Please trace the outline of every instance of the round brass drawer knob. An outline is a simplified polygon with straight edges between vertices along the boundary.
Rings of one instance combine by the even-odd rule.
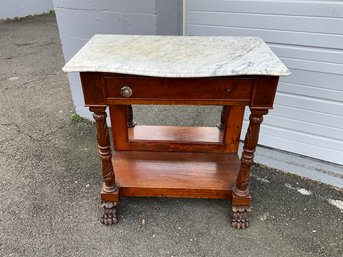
[[[121,89],[121,95],[124,97],[130,97],[132,94],[132,90],[131,88],[127,86],[123,86]]]

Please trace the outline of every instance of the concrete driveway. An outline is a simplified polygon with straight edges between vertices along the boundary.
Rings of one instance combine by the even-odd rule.
[[[251,227],[243,231],[231,229],[229,219],[230,202],[221,200],[174,199],[156,198],[126,198],[121,201],[118,225],[110,227],[102,226],[99,221],[100,214],[99,193],[101,181],[100,168],[95,138],[95,127],[89,122],[75,122],[70,119],[74,110],[66,75],[60,70],[64,63],[55,17],[49,14],[0,24],[0,224],[0,256],[183,256],[254,256],[317,256],[338,257],[343,256],[343,196],[342,191],[269,168],[255,165],[251,185],[253,200],[253,211],[251,215]]]

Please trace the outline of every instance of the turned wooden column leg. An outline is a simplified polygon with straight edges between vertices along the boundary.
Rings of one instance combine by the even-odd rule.
[[[128,128],[132,128],[136,125],[138,124],[133,120],[133,112],[132,105],[127,105],[127,124]]]
[[[263,115],[267,114],[269,110],[265,109],[259,110],[251,109],[251,114],[249,120],[250,120],[248,129],[245,137],[243,150],[241,160],[241,165],[239,173],[236,181],[236,185],[233,189],[232,194],[232,227],[239,229],[243,229],[249,226],[249,221],[248,212],[250,212],[251,197],[248,186],[249,185],[250,173],[251,167],[253,163],[254,154],[258,140],[259,134],[260,126],[263,120]]]
[[[217,124],[217,127],[220,129],[224,129],[226,123],[227,115],[228,117],[229,106],[223,106],[222,110],[221,115],[220,123]]]
[[[109,131],[106,123],[106,119],[107,115],[105,111],[107,107],[90,107],[90,111],[93,111],[93,116],[95,120],[97,131],[97,139],[99,151],[99,155],[102,163],[102,169],[103,183],[101,193],[101,198],[102,202],[101,205],[103,212],[101,219],[101,223],[108,225],[116,224],[118,220],[117,219],[117,214],[116,212],[119,201],[119,187],[116,183],[115,178],[115,174],[113,168],[111,159],[112,155],[110,146],[110,142]]]

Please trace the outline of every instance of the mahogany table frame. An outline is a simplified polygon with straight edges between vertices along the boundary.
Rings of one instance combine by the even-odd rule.
[[[117,223],[117,212],[120,196],[152,196],[198,198],[224,198],[232,201],[232,226],[241,230],[249,226],[248,212],[250,211],[251,197],[249,190],[249,178],[255,150],[258,140],[260,125],[263,121],[263,117],[273,105],[279,77],[263,75],[216,77],[206,78],[161,78],[97,72],[80,72],[85,103],[93,114],[96,123],[99,152],[102,164],[103,185],[101,191],[103,214],[101,220],[102,224],[111,225]],[[164,140],[149,140],[149,135],[143,140],[130,139],[134,133],[136,123],[134,123],[131,104],[204,105],[219,105],[223,106],[220,123],[217,129],[223,142],[206,142],[193,140],[189,141],[177,141],[169,139],[177,136],[178,128],[167,128],[163,133],[171,134]],[[209,185],[202,188],[183,188],[172,181],[172,187],[166,188],[148,186],[149,182],[139,181],[134,178],[127,178],[128,185],[117,183],[115,173],[120,171],[121,177],[129,176],[130,169],[139,169],[139,162],[135,158],[147,159],[152,158],[163,160],[170,158],[175,162],[182,156],[186,156],[183,163],[192,162],[192,158],[204,158],[213,161],[223,161],[222,167],[229,167],[232,171],[224,172],[222,176],[231,176],[230,181],[225,184],[225,188],[217,188],[213,185]],[[246,133],[241,159],[237,158],[237,153],[245,106],[251,110],[249,126]],[[106,122],[106,107],[109,106],[115,153],[112,158],[109,131]],[[130,88],[132,95],[128,96],[122,96],[122,90],[125,86]],[[200,133],[203,138],[207,138],[206,131]],[[191,137],[192,130],[188,129],[187,136]],[[192,180],[196,181],[199,175],[195,174]]]

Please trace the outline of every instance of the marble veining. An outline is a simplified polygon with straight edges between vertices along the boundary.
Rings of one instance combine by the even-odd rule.
[[[289,75],[290,71],[287,68],[271,50],[260,37],[214,37],[192,36],[150,36],[128,35],[95,35],[62,69],[66,72],[105,72],[147,76],[184,78],[191,77],[208,77],[223,76],[246,75],[265,75],[282,76]]]

